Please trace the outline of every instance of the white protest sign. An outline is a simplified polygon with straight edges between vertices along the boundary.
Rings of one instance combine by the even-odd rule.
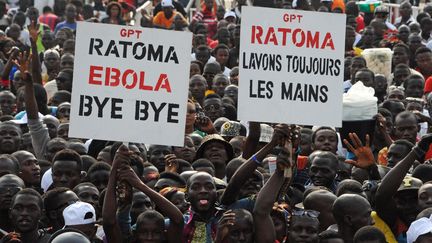
[[[242,11],[239,71],[239,88],[238,117],[242,120],[268,122],[276,122],[309,125],[341,126],[344,62],[345,30],[346,15],[338,14],[252,7],[243,7]]]
[[[190,54],[192,37],[191,33],[144,28],[129,27],[114,25],[79,22],[77,28],[74,73],[69,137],[73,137],[167,145],[183,145],[188,91],[189,70],[191,58]]]

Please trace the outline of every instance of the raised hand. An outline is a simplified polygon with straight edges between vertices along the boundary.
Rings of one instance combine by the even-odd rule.
[[[218,223],[217,234],[216,240],[217,239],[216,243],[223,242],[228,235],[229,231],[229,228],[233,226],[235,222],[235,213],[231,210],[227,210],[229,211],[224,212]]]
[[[356,133],[349,133],[349,138],[350,136],[351,143],[349,142],[345,139],[343,141],[349,150],[353,153],[354,153],[357,158],[357,160],[356,161],[352,160],[346,160],[345,162],[353,165],[359,168],[366,169],[375,164],[375,159],[373,155],[372,151],[370,147],[370,139],[369,135],[366,135],[366,144],[364,147],[361,141],[358,137]]]
[[[165,162],[165,171],[168,172],[177,173],[179,165],[177,159],[176,155],[172,154],[168,154],[164,156]]]
[[[39,27],[40,27],[39,24],[38,25],[35,21],[31,21],[33,22],[28,26],[28,30],[32,41],[37,42],[39,34],[40,34]]]

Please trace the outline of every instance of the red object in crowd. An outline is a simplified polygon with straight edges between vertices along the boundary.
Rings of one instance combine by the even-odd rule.
[[[49,13],[39,16],[39,22],[40,22],[49,26],[52,32],[53,31],[54,31],[57,23],[58,17],[57,15],[50,13]]]
[[[432,76],[428,78],[427,78],[425,82],[424,91],[425,94],[432,92]]]
[[[358,33],[365,28],[365,26],[364,19],[362,15],[358,15],[356,18],[357,25],[356,30],[357,34]]]

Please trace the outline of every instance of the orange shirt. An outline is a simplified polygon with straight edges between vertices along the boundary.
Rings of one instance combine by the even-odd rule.
[[[178,14],[176,11],[173,11],[171,18],[167,19],[163,11],[158,12],[156,15],[153,19],[153,24],[157,26],[158,27],[167,28],[165,29],[170,29],[173,24],[175,16]],[[183,18],[181,15],[180,16]]]

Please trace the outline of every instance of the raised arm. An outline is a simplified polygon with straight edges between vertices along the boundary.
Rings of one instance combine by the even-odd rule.
[[[423,161],[426,153],[427,152],[432,141],[432,133],[424,136],[407,156],[403,159],[392,169],[386,174],[377,190],[375,196],[376,210],[380,216],[383,216],[382,213],[387,211],[388,206],[389,198],[392,198],[401,184],[408,171],[411,167],[415,160]]]
[[[14,46],[11,50],[11,52],[7,61],[4,67],[2,75],[2,81],[8,81],[9,85],[9,89],[13,89],[11,87],[13,86],[12,82],[13,81],[9,80],[10,71],[11,71],[14,64],[14,60],[18,55],[20,51],[19,48],[15,47]]]
[[[42,84],[42,78],[41,73],[40,62],[37,47],[37,42],[39,35],[40,31],[39,30],[39,24],[38,24],[33,21],[28,27],[29,33],[30,33],[31,49],[33,55],[32,56],[32,74],[33,82],[36,83]]]
[[[161,195],[144,184],[136,174],[130,166],[121,169],[119,173],[119,179],[127,181],[130,185],[146,194],[157,206],[162,214],[170,219],[170,223],[168,228],[167,235],[168,241],[171,243],[179,242],[179,238],[182,234],[184,221],[183,220],[183,216],[180,210],[173,204],[167,199]]]
[[[292,163],[291,156],[292,151],[288,149],[290,141],[287,138],[285,145],[282,149],[281,153],[277,156],[277,169],[264,186],[258,194],[253,213],[255,229],[255,243],[264,243],[275,242],[276,236],[274,225],[270,215],[274,203],[277,199],[278,194],[282,186],[286,180],[291,180],[292,174],[291,165],[295,165],[295,163]],[[287,177],[284,177],[284,171],[286,167],[288,170]]]
[[[287,133],[288,126],[280,124],[275,127],[275,128],[272,140],[254,155],[249,158],[246,163],[240,166],[240,167],[234,174],[230,180],[228,185],[222,196],[221,203],[224,205],[229,205],[235,202],[237,194],[240,190],[242,185],[250,178],[257,167],[264,159],[273,149],[279,143],[281,138]]]
[[[116,214],[117,210],[117,206],[116,195],[115,189],[117,181],[117,171],[123,163],[128,163],[129,159],[129,149],[123,145],[119,147],[119,148],[114,159],[108,182],[107,189],[104,200],[103,211],[102,209],[103,223],[103,228],[106,235],[109,243],[122,242],[122,236],[120,228],[118,223]]]

